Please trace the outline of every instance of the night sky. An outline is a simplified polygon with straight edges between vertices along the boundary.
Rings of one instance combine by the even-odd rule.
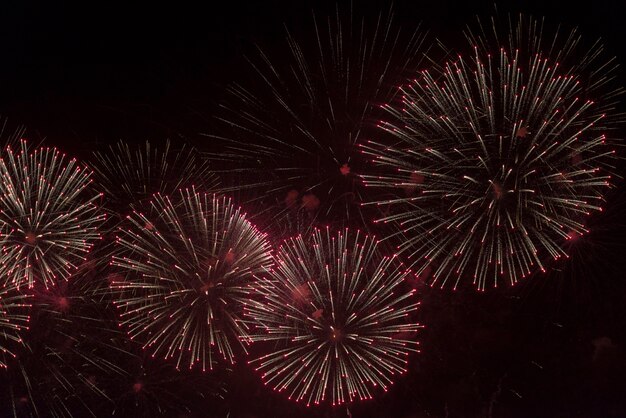
[[[263,387],[258,376],[242,364],[235,365],[225,401],[217,407],[231,418],[340,417],[367,418],[476,417],[626,417],[626,183],[620,180],[609,194],[605,211],[590,220],[593,233],[569,260],[547,274],[526,279],[514,287],[505,286],[479,293],[472,289],[421,289],[422,306],[418,320],[427,326],[420,335],[422,354],[412,355],[408,374],[399,378],[391,390],[373,400],[335,409],[304,409]],[[171,140],[175,144],[188,142],[203,150],[215,151],[209,138],[202,135],[216,128],[215,112],[228,84],[244,76],[245,56],[257,44],[270,50],[284,39],[284,26],[297,30],[309,19],[313,10],[320,15],[332,13],[336,1],[229,1],[201,6],[142,2],[44,2],[5,2],[0,11],[0,43],[3,60],[0,69],[0,115],[7,117],[10,125],[26,125],[29,138],[49,143],[80,157],[88,156],[92,149],[123,139],[132,142]],[[620,64],[619,83],[626,86],[626,6],[617,1],[601,0],[586,2],[540,0],[497,4],[499,14],[520,12],[578,28],[587,41],[602,38],[609,56],[615,55]],[[486,18],[495,9],[491,1],[423,1],[395,0],[393,6],[398,24],[409,29],[421,23],[421,28],[450,45],[464,42],[460,31],[478,15]],[[371,15],[390,4],[378,1],[376,6],[354,0],[354,10]],[[190,402],[191,416],[206,416],[196,400]]]

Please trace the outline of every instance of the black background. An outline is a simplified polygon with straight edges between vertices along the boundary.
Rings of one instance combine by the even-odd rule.
[[[96,146],[124,139],[132,141],[171,139],[175,141],[188,140],[202,148],[211,147],[199,133],[212,130],[212,114],[226,84],[237,78],[244,63],[242,56],[255,43],[270,48],[284,37],[284,25],[295,28],[309,20],[313,9],[319,14],[332,12],[335,1],[233,1],[197,4],[125,2],[42,3],[4,2],[0,6],[0,113],[15,124],[25,124],[32,136],[83,156]],[[428,326],[421,336],[423,353],[412,358],[410,370],[389,393],[349,408],[353,418],[473,416],[626,417],[626,287],[624,280],[626,248],[626,191],[621,180],[610,195],[606,211],[592,220],[594,231],[575,251],[571,261],[546,275],[535,277],[513,288],[499,289],[480,294],[470,290],[423,289],[422,321]],[[626,86],[626,6],[616,0],[576,1],[516,1],[514,6],[498,2],[498,12],[523,12],[579,28],[586,39],[602,38],[610,56],[616,55],[622,67],[619,74],[621,84]],[[431,32],[431,38],[459,39],[461,29],[477,15],[487,16],[495,9],[491,1],[424,1],[396,0],[393,5],[400,25],[411,28],[419,23]],[[236,367],[237,380],[226,399],[233,417],[347,417],[346,408],[306,411],[263,388],[258,378],[243,366]],[[355,2],[354,10],[376,13],[388,3]]]
[[[88,143],[121,139],[175,137],[181,133],[190,136],[207,129],[211,112],[223,86],[236,78],[243,64],[242,55],[254,42],[266,48],[284,39],[284,26],[294,29],[309,21],[313,10],[320,15],[332,13],[336,1],[235,1],[224,2],[165,3],[133,2],[40,2],[4,2],[0,11],[0,37],[2,50],[0,112],[14,120],[25,124],[58,143]],[[497,7],[501,14],[508,12],[545,16],[549,22],[579,27],[586,39],[603,38],[610,55],[616,55],[623,63],[626,55],[624,40],[624,6],[618,1],[601,0],[587,3],[559,1],[522,1],[513,6],[500,3]],[[448,40],[461,39],[460,30],[477,15],[488,16],[494,11],[494,3],[487,1],[421,1],[401,0],[394,3],[397,22],[409,31],[420,23],[432,36]],[[389,2],[355,2],[354,10],[373,14],[389,7]]]

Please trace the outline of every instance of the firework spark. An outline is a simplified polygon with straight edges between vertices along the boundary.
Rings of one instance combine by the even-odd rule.
[[[22,336],[21,343],[14,351],[7,368],[0,376],[0,416],[57,417],[88,416],[100,416],[94,405],[108,402],[107,394],[100,388],[100,377],[115,373],[116,365],[106,358],[109,351],[108,341],[114,336],[119,334],[113,315],[107,315],[107,310],[97,295],[97,283],[81,271],[67,280],[59,281],[46,288],[43,283],[36,282],[33,288],[25,290],[32,305],[28,332]]]
[[[288,33],[285,48],[285,57],[272,59],[262,51],[249,60],[255,82],[248,87],[239,84],[229,87],[229,99],[223,103],[221,120],[228,126],[223,135],[212,139],[223,145],[211,158],[217,164],[226,164],[224,169],[235,176],[232,187],[226,186],[225,191],[248,192],[250,200],[261,199],[272,215],[291,217],[294,224],[305,225],[319,221],[343,224],[370,225],[370,218],[362,213],[363,187],[357,175],[362,168],[362,159],[356,144],[374,128],[379,103],[390,101],[404,74],[414,69],[419,61],[423,37],[416,33],[404,33],[397,29],[391,12],[379,15],[375,21],[358,18],[337,8],[336,17],[318,22],[314,16],[311,34],[315,42],[310,44]]]
[[[538,270],[543,270],[546,259],[566,256],[565,244],[571,234],[586,233],[585,217],[601,208],[604,192],[609,187],[615,157],[613,131],[619,118],[613,107],[615,97],[622,92],[609,90],[613,64],[601,61],[601,46],[597,44],[581,56],[577,33],[547,37],[540,22],[523,17],[507,31],[509,44],[503,47],[497,37],[500,32],[494,25],[493,34],[467,35],[473,46],[470,53],[462,54],[432,71],[424,71],[410,84],[401,88],[401,103],[384,106],[389,116],[379,124],[392,140],[369,141],[362,148],[382,170],[381,175],[364,176],[367,185],[399,192],[371,203],[384,207],[388,214],[380,220],[394,223],[399,227],[400,251],[411,256],[419,274],[428,269],[433,270],[433,280],[444,285],[449,281],[456,287],[460,281],[470,277],[480,290],[503,279],[512,284]]]
[[[417,350],[417,342],[412,338],[420,327],[409,318],[419,305],[412,300],[414,291],[403,291],[403,283],[408,272],[396,257],[382,257],[377,248],[378,243],[374,238],[347,230],[334,235],[327,229],[313,231],[308,239],[302,236],[286,240],[277,252],[276,267],[254,284],[254,290],[264,298],[250,304],[248,313],[262,325],[251,338],[256,341],[276,341],[284,346],[250,362],[263,374],[263,380],[278,391],[287,391],[291,400],[304,401],[308,405],[329,401],[334,405],[372,397],[372,388],[377,386],[386,390],[393,382],[394,376],[406,372],[407,354]]]
[[[146,140],[145,146],[136,146],[120,141],[114,146],[110,146],[107,152],[95,152],[92,164],[97,187],[101,190],[113,209],[118,212],[121,207],[126,207],[131,204],[150,199],[156,193],[170,195],[181,188],[194,186],[201,190],[210,190],[217,185],[216,177],[209,169],[208,164],[201,159],[195,149],[184,146],[178,151],[172,150],[168,140],[161,149],[154,146]]]
[[[247,219],[245,215],[226,198],[185,189],[174,198],[158,195],[145,207],[145,212],[135,210],[128,218],[128,226],[119,230],[120,255],[113,258],[113,264],[126,272],[123,279],[113,281],[112,285],[122,322],[133,339],[141,339],[153,354],[176,359],[177,368],[185,360],[191,368],[196,362],[204,369],[213,367],[214,350],[232,363],[235,355],[233,345],[242,346],[248,339],[247,324],[242,320],[239,310],[248,298],[247,284],[254,274],[264,270],[271,262],[268,241]]]
[[[9,146],[0,158],[0,240],[2,248],[0,255],[0,272],[5,282],[20,286],[26,283],[31,288],[37,280],[47,286],[60,279],[66,279],[83,261],[99,236],[97,228],[105,219],[94,203],[99,196],[90,192],[91,172],[83,167],[74,159],[69,159],[54,148],[40,148],[33,151],[28,148],[26,141],[22,141],[20,153],[16,152]]]
[[[189,370],[182,372],[176,369],[170,364],[160,359],[153,359],[148,356],[135,344],[123,344],[124,352],[118,356],[119,363],[123,369],[121,376],[116,376],[106,385],[114,406],[110,415],[119,416],[148,417],[161,416],[188,416],[194,413],[192,405],[202,405],[208,408],[202,415],[209,417],[218,416],[217,405],[209,404],[210,400],[219,402],[226,394],[225,375],[212,373],[208,374],[197,370]]]
[[[7,357],[14,357],[15,353],[14,346],[23,344],[22,333],[28,329],[30,317],[30,304],[27,296],[19,292],[14,285],[8,285],[0,288],[0,368],[7,368]]]

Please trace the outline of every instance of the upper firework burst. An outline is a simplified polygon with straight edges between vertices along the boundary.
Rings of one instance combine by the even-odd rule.
[[[271,263],[269,245],[264,236],[247,220],[245,215],[226,198],[200,193],[186,189],[171,197],[158,194],[147,204],[137,209],[129,216],[127,225],[120,229],[118,240],[121,255],[113,257],[113,264],[125,270],[124,277],[113,281],[112,286],[122,322],[131,337],[141,341],[152,354],[175,359],[177,367],[184,363],[191,367],[198,362],[204,370],[212,367],[216,353],[233,363],[236,348],[249,341],[247,326],[241,316],[242,307],[249,297],[247,286],[253,275],[264,271]]]
[[[233,179],[231,189],[240,192],[249,199],[260,199],[275,215],[286,216],[304,229],[318,219],[326,223],[365,225],[371,220],[362,213],[363,190],[357,175],[362,169],[362,159],[356,145],[361,139],[370,135],[379,116],[379,104],[391,100],[404,76],[415,69],[420,59],[421,35],[402,32],[394,25],[391,12],[372,20],[359,18],[338,8],[335,17],[318,20],[314,17],[312,27],[308,28],[310,41],[300,40],[288,33],[282,54],[268,56],[261,50],[249,60],[253,74],[248,83],[235,84],[229,88],[229,98],[223,103],[221,120],[228,126],[216,143],[220,146],[210,158],[226,164],[224,169],[238,177]]]
[[[434,70],[420,72],[413,82],[401,88],[402,100],[384,107],[388,114],[379,125],[393,139],[367,142],[362,148],[382,170],[381,176],[365,176],[367,185],[396,190],[389,197],[372,203],[386,207],[387,214],[381,221],[394,221],[399,227],[400,249],[412,256],[421,273],[432,270],[434,282],[457,284],[468,278],[482,291],[487,285],[496,286],[501,278],[513,283],[538,269],[543,270],[546,259],[566,256],[564,242],[573,234],[585,234],[585,216],[601,209],[604,192],[609,185],[615,157],[614,129],[619,118],[613,107],[615,97],[622,92],[608,87],[614,65],[601,59],[602,47],[598,44],[584,51],[575,32],[549,35],[540,22],[522,17],[516,23],[502,31],[494,19],[493,30],[467,34],[472,47]]]
[[[254,291],[264,298],[250,302],[249,314],[260,323],[260,327],[251,338],[257,341],[275,341],[271,352],[251,362],[263,373],[263,380],[278,391],[288,393],[291,400],[304,401],[307,405],[328,402],[334,405],[372,398],[374,386],[386,390],[397,375],[406,372],[408,353],[417,350],[416,333],[421,326],[415,323],[411,317],[418,306],[411,291],[403,289],[403,282],[408,272],[396,257],[383,257],[378,250],[378,240],[349,230],[335,234],[327,230],[313,230],[310,234],[286,240],[277,252],[275,268],[254,282]]]
[[[90,190],[91,172],[83,167],[74,159],[69,159],[54,148],[43,147],[33,150],[28,147],[26,141],[21,141],[19,152],[14,152],[10,145],[0,156],[0,241],[2,248],[0,255],[0,275],[5,283],[10,282],[18,286],[26,284],[31,288],[37,281],[47,287],[57,280],[67,279],[78,266],[83,263],[95,240],[99,239],[98,227],[105,219],[94,203],[100,196]]]

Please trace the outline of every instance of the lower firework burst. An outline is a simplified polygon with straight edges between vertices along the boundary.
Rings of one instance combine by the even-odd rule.
[[[267,269],[271,261],[269,246],[264,236],[247,220],[245,215],[226,198],[196,192],[192,190],[181,190],[178,196],[171,198],[157,194],[142,210],[135,210],[128,218],[127,226],[120,229],[118,239],[119,255],[113,256],[113,264],[126,273],[111,283],[122,323],[133,339],[141,340],[152,354],[176,359],[177,368],[185,361],[190,368],[199,363],[203,370],[213,368],[215,350],[226,360],[234,362],[234,345],[243,347],[248,338],[247,324],[241,318],[240,311],[248,296],[247,286],[253,275]]]
[[[410,352],[418,351],[414,336],[421,326],[410,319],[419,304],[413,301],[413,291],[403,291],[403,282],[409,271],[394,257],[382,257],[377,248],[378,243],[374,238],[347,230],[334,235],[327,229],[313,231],[309,237],[300,236],[285,241],[278,251],[275,268],[255,282],[255,290],[263,296],[262,300],[252,302],[247,312],[262,325],[251,338],[256,341],[275,341],[283,347],[250,362],[263,374],[264,382],[280,392],[287,391],[291,400],[304,401],[309,405],[329,401],[334,405],[372,398],[372,388],[377,386],[387,390],[395,375],[406,372],[407,357]]]
[[[97,193],[90,193],[91,172],[83,167],[74,159],[70,159],[54,148],[39,148],[32,151],[23,140],[20,151],[15,153],[10,146],[1,154],[0,166],[0,274],[4,282],[33,287],[35,282],[43,283],[47,287],[62,279],[67,279],[85,259],[95,242],[100,237],[97,228],[105,219],[94,203],[98,198]]]

